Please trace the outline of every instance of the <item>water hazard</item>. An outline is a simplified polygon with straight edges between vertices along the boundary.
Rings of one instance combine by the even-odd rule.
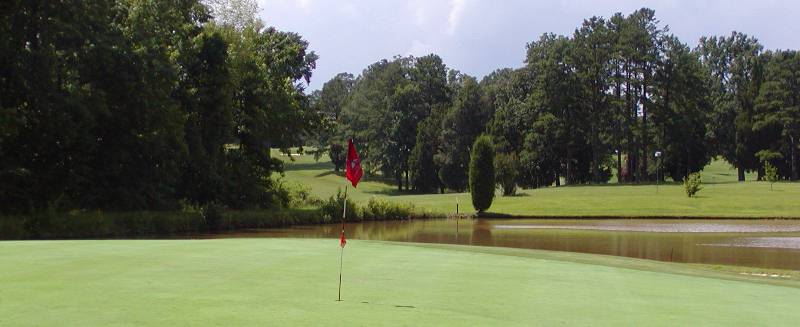
[[[601,220],[569,219],[552,220],[534,219],[460,219],[437,220],[422,220],[353,223],[347,225],[348,238],[357,239],[511,247],[602,254],[675,262],[736,265],[740,266],[800,270],[800,220],[669,220],[637,219]],[[320,225],[254,231],[250,232],[216,235],[220,237],[271,237],[338,238],[341,225]]]

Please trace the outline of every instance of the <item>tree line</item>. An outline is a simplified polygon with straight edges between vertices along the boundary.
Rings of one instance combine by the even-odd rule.
[[[266,27],[256,16],[255,1],[211,1],[207,4],[194,0],[165,1],[151,0],[44,1],[10,0],[0,6],[0,212],[25,212],[39,208],[69,209],[158,210],[216,203],[233,208],[254,208],[281,205],[281,189],[270,176],[281,169],[281,161],[270,157],[270,148],[289,148],[318,126],[318,115],[310,109],[303,85],[310,79],[317,57],[299,35]]]
[[[342,140],[353,136],[360,145],[367,174],[393,179],[399,189],[426,193],[466,190],[470,147],[481,134],[491,135],[496,148],[497,181],[508,195],[518,186],[532,188],[553,185],[609,182],[615,170],[619,183],[649,182],[669,177],[678,182],[707,165],[713,157],[720,156],[737,168],[740,181],[748,171],[758,172],[759,179],[763,178],[765,162],[777,168],[780,178],[796,180],[798,173],[797,141],[800,124],[800,55],[794,50],[765,51],[755,38],[736,31],[727,36],[702,37],[694,50],[677,38],[656,18],[654,10],[643,8],[629,14],[616,13],[609,18],[595,16],[585,20],[569,37],[547,33],[527,44],[523,68],[496,70],[480,80],[447,67],[435,53],[424,57],[397,57],[371,64],[359,75],[340,73],[310,95],[312,106],[322,114],[324,128],[311,142],[321,154],[329,154],[338,171],[344,164]]]
[[[524,187],[607,182],[615,169],[620,182],[653,182],[658,167],[676,181],[700,169],[718,154],[738,168],[740,180],[748,170],[764,176],[764,162],[775,168],[780,179],[798,179],[797,137],[800,126],[800,55],[794,50],[765,51],[755,38],[736,32],[728,36],[702,38],[694,50],[663,28],[651,9],[588,19],[569,36],[546,34],[528,44],[523,68],[500,69],[479,80],[446,66],[440,56],[398,57],[373,63],[357,76],[341,73],[310,95],[304,90],[318,59],[300,35],[267,27],[257,18],[254,0],[160,0],[36,1],[11,0],[0,3],[0,212],[24,212],[40,208],[70,209],[159,210],[214,203],[233,208],[263,208],[286,203],[286,192],[271,176],[282,169],[281,161],[271,157],[271,150],[306,144],[331,157],[337,170],[343,168],[345,138],[353,136],[360,145],[366,174],[392,179],[400,189],[425,193],[468,189],[468,168],[472,143],[483,133],[492,137],[496,150],[497,181],[509,195],[517,185]],[[664,153],[658,161],[653,156],[655,150]]]

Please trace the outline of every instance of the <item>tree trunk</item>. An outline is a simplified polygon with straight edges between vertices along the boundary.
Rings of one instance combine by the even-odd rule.
[[[797,160],[796,155],[796,149],[795,140],[794,136],[790,136],[790,145],[791,149],[790,153],[791,161],[791,180],[795,182],[798,178],[798,173],[796,165]]]
[[[599,168],[600,161],[599,158],[600,157],[599,150],[599,138],[596,126],[592,126],[592,173],[593,183],[600,183]]]
[[[636,169],[634,164],[635,158],[633,148],[634,141],[633,138],[632,126],[636,116],[634,107],[632,101],[630,74],[626,63],[626,80],[625,84],[626,94],[626,103],[625,118],[627,121],[625,132],[626,132],[627,142],[626,151],[628,156],[627,159],[627,175],[626,179],[630,182],[635,182]]]
[[[618,184],[623,182],[622,175],[621,148],[622,120],[622,116],[624,111],[622,107],[621,90],[621,75],[618,67],[616,76],[617,80],[615,86],[615,93],[617,101],[617,105],[618,117],[616,117],[617,123],[615,134],[616,138],[616,149],[615,149],[617,156],[617,182]]]
[[[642,161],[640,177],[641,180],[649,180],[648,173],[648,158],[650,154],[648,148],[648,141],[647,100],[646,93],[647,95],[647,75],[646,73],[643,81],[641,98],[642,104],[642,112],[643,116],[642,121],[642,134],[641,138],[642,146]]]
[[[399,170],[396,174],[396,179],[398,186],[398,190],[400,191],[404,190],[403,189],[402,172],[399,172]]]
[[[405,171],[405,179],[406,189],[407,191],[410,190],[409,174],[409,170],[407,168]]]

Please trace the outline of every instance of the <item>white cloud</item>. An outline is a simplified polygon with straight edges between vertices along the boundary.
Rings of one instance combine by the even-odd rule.
[[[428,8],[429,2],[425,0],[412,0],[407,3],[409,10],[412,14],[416,25],[420,26],[424,25],[428,18]]]
[[[449,35],[453,35],[461,20],[462,15],[464,10],[465,0],[450,0],[450,10],[448,16],[446,33]]]
[[[419,56],[434,52],[443,57],[448,66],[479,77],[498,68],[522,66],[526,44],[545,32],[570,35],[583,19],[596,15],[607,17],[618,11],[626,15],[643,6],[652,7],[656,12],[656,17],[683,41],[694,46],[701,35],[728,35],[732,29],[742,31],[759,38],[767,49],[796,48],[800,41],[800,24],[793,24],[800,13],[800,1],[771,0],[741,1],[732,6],[725,0],[638,0],[365,0],[257,0],[262,8],[260,15],[269,26],[275,26],[281,30],[299,32],[311,45],[311,49],[321,56],[310,89],[318,88],[328,79],[343,71],[358,73],[370,64],[398,54]]]

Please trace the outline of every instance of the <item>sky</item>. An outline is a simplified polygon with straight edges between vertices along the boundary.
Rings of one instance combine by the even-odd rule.
[[[369,64],[398,55],[423,56],[432,53],[439,55],[448,67],[480,78],[499,68],[522,66],[527,44],[547,32],[570,36],[584,19],[593,16],[609,17],[617,12],[628,14],[642,7],[653,8],[661,26],[669,26],[669,31],[694,48],[701,36],[727,35],[736,30],[755,37],[768,49],[799,49],[800,42],[800,1],[757,0],[753,1],[695,0],[632,1],[628,0],[556,0],[550,1],[494,0],[259,0],[260,16],[265,23],[280,30],[300,33],[319,57],[308,90],[320,89],[324,83],[341,71],[359,75]]]

